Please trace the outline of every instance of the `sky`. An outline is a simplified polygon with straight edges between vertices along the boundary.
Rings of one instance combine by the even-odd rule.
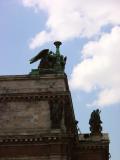
[[[82,133],[89,133],[89,124],[88,124],[91,112],[98,107],[101,111],[101,118],[103,122],[103,132],[108,132],[110,140],[110,152],[112,160],[119,160],[120,158],[119,152],[120,140],[119,141],[120,129],[119,125],[120,119],[120,62],[119,64],[120,56],[120,0],[77,0],[0,0],[0,75],[16,75],[29,74],[32,68],[37,68],[38,63],[30,65],[29,60],[41,50],[47,48],[53,51],[55,51],[54,41],[58,40],[62,42],[61,53],[67,57],[66,71],[72,96],[73,104],[76,118],[79,122],[79,127]]]

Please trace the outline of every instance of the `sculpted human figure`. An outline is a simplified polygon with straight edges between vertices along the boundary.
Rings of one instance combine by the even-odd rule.
[[[63,110],[63,105],[60,103],[56,101],[52,101],[54,102],[50,102],[50,112],[51,126],[52,129],[60,129],[61,125],[62,116]]]
[[[102,112],[98,109],[94,110],[91,114],[90,120],[89,121],[91,134],[98,135],[96,134],[101,134],[102,128],[101,124],[102,122],[100,118],[100,112]]]

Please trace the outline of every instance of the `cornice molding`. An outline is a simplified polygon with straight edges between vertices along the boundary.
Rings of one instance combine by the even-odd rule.
[[[65,143],[69,140],[71,139],[71,140],[73,139],[74,141],[74,135],[70,134],[71,135],[67,134],[66,135],[64,134],[56,135],[52,134],[52,135],[45,136],[41,135],[37,136],[39,135],[31,135],[27,136],[29,135],[23,136],[0,136],[0,145],[9,144],[32,144],[30,143],[36,144],[43,143],[41,144],[46,143],[50,143],[48,142],[54,143],[54,142],[58,143],[60,142]]]
[[[65,100],[66,102],[68,101],[70,97],[70,93],[68,92],[40,92],[36,93],[16,93],[4,94],[0,94],[0,102],[17,101],[34,101],[49,100],[53,100],[53,101],[57,99],[58,100]]]
[[[79,146],[78,144],[77,149],[82,151],[83,150],[90,150],[101,149],[105,149],[109,147],[109,141],[103,142],[105,141],[97,142],[99,141],[95,142],[97,143],[89,142],[89,144],[83,143],[85,144],[81,144],[79,141]]]
[[[47,79],[45,80],[50,79],[61,79],[62,77],[62,79],[66,78],[66,75],[64,74],[43,74],[39,75],[8,75],[0,76],[0,81],[6,81],[21,80],[34,80]]]

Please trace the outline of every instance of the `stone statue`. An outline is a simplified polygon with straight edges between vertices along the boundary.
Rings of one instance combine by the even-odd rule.
[[[54,42],[54,43],[56,47],[56,53],[54,53],[51,51],[48,50],[50,49],[45,49],[41,51],[34,57],[30,60],[30,64],[35,62],[39,60],[40,60],[40,65],[39,63],[38,69],[39,73],[43,72],[44,73],[51,73],[64,72],[66,61],[67,58],[60,54],[59,48],[62,43],[58,41],[56,42]]]
[[[91,135],[101,135],[102,133],[101,134],[102,128],[101,124],[102,122],[100,118],[100,112],[102,112],[98,109],[95,110],[94,109],[92,113],[91,114],[91,116],[89,121],[90,127]]]
[[[60,129],[61,127],[62,116],[63,110],[63,105],[57,101],[52,101],[54,102],[50,102],[50,112],[51,126],[52,129]]]

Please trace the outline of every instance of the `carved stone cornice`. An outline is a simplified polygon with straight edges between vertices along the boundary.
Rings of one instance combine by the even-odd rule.
[[[21,136],[0,136],[0,145],[7,144],[5,145],[10,144],[30,144],[34,143],[32,144],[43,143],[52,143],[56,142],[56,143],[60,142],[64,143],[71,139],[72,141],[72,138],[74,142],[74,135],[70,134],[72,135],[65,134],[67,135],[64,134],[60,135],[62,134],[58,135],[60,134],[56,135],[52,134],[53,135],[46,135],[48,136],[42,135],[31,135],[27,136],[29,135],[23,136],[25,135]]]
[[[80,141],[77,147],[77,149],[81,150],[81,151],[85,150],[89,150],[102,149],[107,149],[109,146],[109,141],[100,140],[102,141],[91,142],[93,141],[88,142],[84,143],[86,142],[82,142]]]
[[[54,100],[52,101],[57,100],[61,100],[59,99],[64,100],[67,102],[69,98],[70,95],[69,92],[63,92],[65,93],[61,92],[39,92],[37,93],[18,93],[4,94],[0,94],[0,102],[4,102],[9,101],[7,102],[12,101],[34,101],[49,100]]]
[[[23,81],[26,80],[33,80],[46,79],[44,80],[51,79],[59,79],[63,78],[61,79],[66,78],[66,75],[64,74],[46,74],[36,75],[32,75],[26,74],[28,75],[10,75],[0,76],[0,81],[7,81],[20,80],[20,81],[23,80]]]
[[[80,146],[79,145],[78,150],[83,151],[87,151],[85,150],[89,151],[87,150],[93,150],[91,151],[98,149],[106,149],[110,146],[107,144],[108,145],[104,144],[97,145],[99,144],[94,145],[90,144],[88,145],[84,146],[86,145],[82,146]]]

